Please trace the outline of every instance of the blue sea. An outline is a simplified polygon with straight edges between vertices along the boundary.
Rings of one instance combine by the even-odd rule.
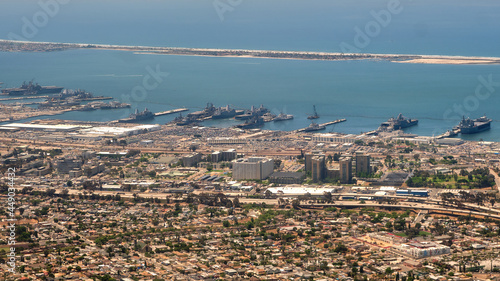
[[[500,65],[429,65],[392,63],[384,61],[315,61],[152,55],[118,51],[86,50],[70,50],[61,52],[39,53],[0,53],[0,81],[7,87],[19,86],[23,81],[32,79],[43,85],[57,85],[72,89],[81,88],[98,95],[111,96],[118,100],[132,104],[132,109],[66,113],[52,118],[75,120],[108,121],[128,116],[136,108],[147,108],[155,112],[181,107],[199,110],[210,102],[217,106],[231,105],[237,108],[264,105],[277,114],[281,112],[295,115],[295,120],[266,124],[264,129],[290,130],[306,127],[310,122],[306,118],[315,104],[322,123],[344,117],[348,121],[327,128],[326,132],[359,133],[376,129],[380,123],[399,113],[419,120],[419,124],[405,131],[421,135],[437,135],[457,125],[463,114],[474,118],[485,114],[494,120],[491,131],[465,137],[466,139],[500,141]],[[357,52],[372,53],[485,56],[499,56],[500,30],[500,2],[489,0],[420,1],[318,0],[314,1],[278,0],[205,1],[195,0],[146,1],[48,0],[7,0],[0,3],[0,38],[6,39],[15,35],[34,41],[42,41],[184,47],[319,51],[339,52],[347,44],[355,47]],[[229,127],[237,123],[233,119],[204,122],[209,126]],[[373,29],[377,15],[388,15],[378,29]],[[368,38],[363,45],[355,43],[360,29]],[[166,123],[176,116],[156,117],[153,123]],[[157,80],[144,81],[152,71],[162,72]],[[40,3],[66,3],[52,6],[50,16]],[[26,22],[46,24],[26,29]],[[48,14],[45,23],[43,13]]]

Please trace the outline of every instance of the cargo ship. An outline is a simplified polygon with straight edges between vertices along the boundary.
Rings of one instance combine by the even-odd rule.
[[[138,109],[136,109],[135,113],[130,115],[128,118],[123,119],[119,119],[118,122],[123,123],[131,123],[141,121],[154,119],[154,113],[153,113],[146,108],[145,109],[145,110],[141,112],[138,112]]]
[[[291,120],[295,117],[294,116],[289,114],[280,113],[280,114],[272,120],[275,122],[282,121]]]
[[[485,116],[476,119],[472,119],[463,117],[463,118],[457,127],[460,131],[461,134],[472,134],[477,133],[491,129],[490,128],[490,123],[493,121]]]
[[[418,123],[418,119],[412,119],[404,117],[401,113],[395,118],[391,118],[386,122],[384,122],[381,124],[379,129],[384,131],[397,130],[398,130],[406,128],[417,125]]]
[[[258,116],[255,116],[250,119],[246,120],[246,121],[244,124],[236,125],[237,128],[244,129],[250,129],[259,128],[263,126],[264,124],[265,123],[263,118]]]
[[[23,84],[18,88],[7,88],[2,90],[2,94],[4,95],[15,96],[27,95],[50,94],[59,94],[64,88],[65,87],[51,86],[41,86],[38,84],[31,81],[29,83],[23,82]]]
[[[307,132],[318,131],[326,129],[326,126],[320,125],[314,122],[312,122],[309,126],[303,129],[304,132]]]

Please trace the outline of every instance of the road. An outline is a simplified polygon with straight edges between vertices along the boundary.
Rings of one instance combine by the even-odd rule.
[[[440,200],[425,198],[419,198],[422,202],[411,202],[399,201],[395,204],[380,204],[373,201],[345,201],[341,200],[330,203],[307,203],[301,202],[301,207],[341,207],[360,208],[364,207],[385,208],[415,209],[420,210],[436,211],[453,214],[472,215],[488,217],[500,220],[500,210],[498,209],[475,205],[470,203],[464,204],[464,206],[473,210],[458,209],[450,205],[444,205]],[[168,196],[173,196],[169,193],[128,192],[106,191],[95,190],[93,193],[103,196],[109,195],[114,196],[118,194],[123,198],[132,198],[136,195],[145,198],[153,198],[164,199]],[[240,202],[250,204],[254,203],[258,204],[265,203],[269,205],[278,205],[278,199],[276,198],[271,199],[257,198],[242,198],[239,198]],[[79,190],[71,189],[67,191],[71,195],[83,194],[85,190]],[[394,196],[385,196],[388,197],[403,199],[408,199],[408,197]],[[62,189],[55,189],[58,194],[62,192]],[[341,196],[347,194],[338,194]]]
[[[491,174],[495,177],[496,189],[499,190],[500,190],[500,177],[493,169],[489,168],[490,174]]]

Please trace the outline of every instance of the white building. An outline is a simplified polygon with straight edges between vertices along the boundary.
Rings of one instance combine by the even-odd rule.
[[[273,172],[274,165],[274,161],[271,159],[260,157],[252,157],[239,159],[233,161],[233,179],[238,180],[261,180],[265,179],[270,176]]]

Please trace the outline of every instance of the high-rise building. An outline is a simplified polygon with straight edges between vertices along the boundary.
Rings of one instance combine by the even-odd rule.
[[[274,164],[274,160],[262,157],[252,157],[239,159],[233,161],[233,179],[238,180],[261,180],[265,179],[270,176],[273,172]]]
[[[351,183],[352,179],[352,158],[350,157],[342,157],[339,159],[340,169],[340,183],[345,184]]]
[[[305,157],[305,171],[308,172],[312,172],[312,158],[315,156],[321,155],[325,156],[324,155],[321,151],[317,150],[315,151],[310,152],[312,153],[306,153],[304,159]]]
[[[222,153],[220,151],[216,151],[211,154],[211,162],[215,162],[216,163],[220,161],[221,161],[222,157]]]
[[[357,152],[356,155],[356,174],[358,175],[362,174],[367,175],[371,173],[370,160],[370,155],[367,155],[361,152]]]
[[[199,153],[191,153],[193,154],[186,155],[182,157],[183,166],[186,167],[194,167],[201,161],[202,155]]]
[[[220,161],[231,161],[237,158],[237,153],[235,149],[230,149],[222,152]]]
[[[311,162],[311,175],[313,182],[318,182],[324,179],[326,166],[325,165],[325,156],[323,155],[320,155],[312,157]]]

